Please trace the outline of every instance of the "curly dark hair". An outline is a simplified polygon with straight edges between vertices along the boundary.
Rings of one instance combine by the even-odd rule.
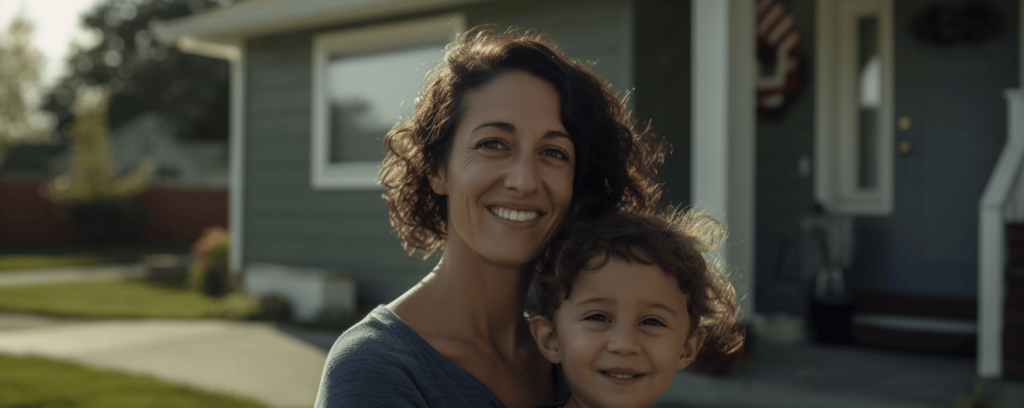
[[[513,29],[501,34],[478,28],[465,33],[447,47],[445,56],[431,71],[410,118],[392,128],[385,137],[386,154],[380,173],[391,222],[403,242],[406,255],[413,259],[424,259],[443,244],[447,236],[447,197],[432,194],[429,177],[438,173],[446,163],[451,149],[454,130],[467,108],[464,103],[467,94],[506,73],[519,71],[529,73],[549,82],[558,90],[561,101],[561,119],[574,145],[576,154],[572,199],[565,221],[591,219],[614,210],[649,212],[659,203],[662,185],[656,181],[657,168],[664,160],[666,143],[646,127],[640,129],[625,109],[622,100],[585,65],[569,58],[538,35]],[[417,249],[424,254],[419,258],[412,256]]]
[[[719,350],[730,354],[741,346],[743,335],[735,325],[739,310],[736,300],[736,293],[724,272],[724,264],[707,261],[703,255],[718,246],[725,238],[725,227],[708,214],[692,210],[657,214],[611,213],[591,222],[571,226],[549,246],[540,259],[538,272],[535,277],[535,307],[530,313],[552,319],[562,301],[569,298],[575,281],[582,273],[602,268],[611,257],[647,265],[654,264],[676,279],[682,293],[689,295],[687,308],[691,318],[691,331],[699,326],[706,329],[710,338],[716,339]]]

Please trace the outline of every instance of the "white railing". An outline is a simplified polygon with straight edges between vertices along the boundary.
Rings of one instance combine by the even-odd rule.
[[[1009,89],[1004,94],[1008,102],[1008,127],[1007,140],[979,203],[978,304],[977,375],[984,378],[997,378],[1002,376],[1002,341],[1004,312],[1006,255],[1005,224],[1009,221],[1024,221],[1024,178],[1020,175],[1024,162],[1024,92],[1020,89]]]

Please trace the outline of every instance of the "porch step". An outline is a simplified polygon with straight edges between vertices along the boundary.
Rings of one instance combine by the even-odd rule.
[[[972,299],[949,298],[913,295],[860,292],[855,294],[856,310],[853,325],[854,338],[858,344],[883,348],[956,355],[976,355],[977,329],[976,315],[977,303]]]

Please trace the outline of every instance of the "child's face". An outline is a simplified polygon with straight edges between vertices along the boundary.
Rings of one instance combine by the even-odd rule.
[[[531,328],[542,352],[553,363],[561,363],[573,396],[568,406],[605,407],[647,407],[671,385],[676,371],[683,369],[692,362],[703,339],[703,329],[691,336],[690,330],[691,320],[687,308],[687,296],[680,291],[676,279],[668,275],[658,266],[628,262],[612,257],[601,269],[580,274],[573,286],[570,298],[563,301],[554,315],[553,323],[542,317],[531,319]]]

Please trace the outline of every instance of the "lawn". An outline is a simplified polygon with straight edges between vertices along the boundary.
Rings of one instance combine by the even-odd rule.
[[[144,281],[126,280],[106,280],[26,286],[0,287],[0,310],[66,316],[110,318],[120,317],[129,318],[141,317],[150,318],[201,318],[210,316],[211,308],[218,300],[193,291],[159,286]]]
[[[113,263],[108,259],[90,255],[0,255],[0,271],[9,270],[15,270],[87,266],[99,265]]]
[[[56,408],[71,407],[89,408],[124,407],[181,407],[266,408],[266,406],[253,401],[232,396],[198,390],[184,386],[163,382],[150,377],[135,375],[113,371],[92,369],[76,364],[37,357],[0,355],[0,406],[9,407]]]
[[[154,243],[108,246],[55,246],[33,247],[8,247],[0,248],[0,271],[48,268],[54,268],[111,264],[136,263],[142,256],[161,253],[184,254],[189,253],[190,243],[172,243]]]

